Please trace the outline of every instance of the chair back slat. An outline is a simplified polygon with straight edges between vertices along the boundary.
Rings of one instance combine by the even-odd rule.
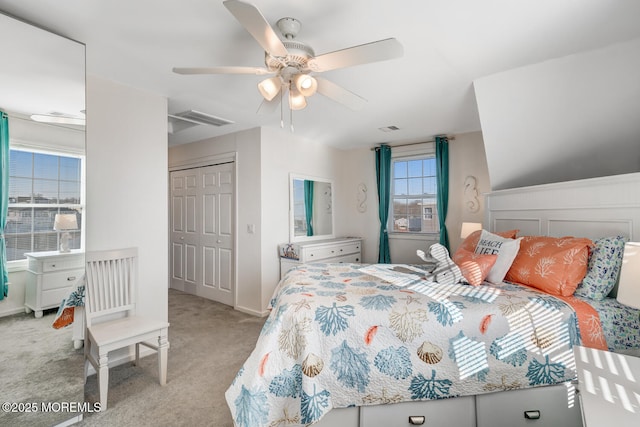
[[[127,248],[127,249],[87,252],[85,256],[86,260],[86,311],[88,327],[91,323],[91,320],[97,317],[120,312],[135,311],[135,297],[137,281],[137,248]]]

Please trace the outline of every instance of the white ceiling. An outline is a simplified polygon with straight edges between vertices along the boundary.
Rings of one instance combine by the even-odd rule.
[[[383,142],[402,142],[426,140],[438,134],[451,134],[481,130],[472,84],[474,79],[494,73],[640,37],[640,0],[353,0],[252,0],[272,25],[281,17],[291,16],[303,22],[298,39],[307,42],[319,54],[390,37],[398,39],[404,47],[404,56],[399,59],[326,72],[322,76],[369,100],[363,110],[354,112],[318,94],[313,97],[305,110],[294,112],[295,135],[346,149]],[[86,44],[86,72],[167,96],[170,114],[192,109],[231,120],[236,124],[220,127],[200,126],[169,135],[170,146],[259,126],[280,126],[280,114],[261,115],[255,114],[262,100],[255,85],[264,77],[248,75],[182,76],[172,72],[172,67],[243,66],[263,66],[264,52],[222,4],[222,0],[191,0],[169,1],[147,0],[0,0],[1,10]],[[392,125],[401,129],[392,133],[384,133],[377,129]],[[287,111],[284,126],[290,125]]]

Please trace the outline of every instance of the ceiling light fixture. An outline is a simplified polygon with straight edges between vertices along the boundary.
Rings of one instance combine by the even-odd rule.
[[[291,87],[289,93],[289,106],[291,110],[300,110],[304,109],[307,105],[306,99],[304,95],[298,91],[295,87]]]
[[[258,84],[258,88],[263,97],[268,101],[270,101],[277,95],[281,88],[282,84],[280,77],[279,76],[268,78],[262,81]]]
[[[34,114],[29,117],[34,121],[43,123],[66,124],[85,126],[85,119],[83,118],[73,117],[64,115],[54,114],[49,115],[43,114]]]
[[[307,97],[314,95],[316,93],[318,85],[317,80],[311,76],[307,74],[300,73],[295,75],[292,80],[295,86],[301,94]]]

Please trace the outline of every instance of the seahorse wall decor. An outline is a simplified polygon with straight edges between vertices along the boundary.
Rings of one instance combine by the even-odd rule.
[[[469,212],[474,213],[478,212],[480,208],[479,195],[477,187],[477,181],[476,177],[470,175],[465,178],[464,183],[464,204]]]
[[[358,212],[362,213],[366,212],[367,207],[366,203],[367,197],[367,188],[365,184],[364,183],[360,183],[357,187],[357,208]]]

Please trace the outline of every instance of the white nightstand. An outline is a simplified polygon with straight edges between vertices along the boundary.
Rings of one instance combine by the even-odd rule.
[[[632,356],[593,349],[580,346],[576,346],[574,350],[579,382],[578,388],[583,416],[584,427],[595,427],[611,425],[622,427],[631,426],[636,427],[640,425],[640,358]]]
[[[84,252],[80,250],[73,250],[65,254],[56,251],[26,253],[28,264],[25,294],[25,311],[29,313],[34,310],[36,318],[42,317],[44,309],[58,308],[63,299],[67,297],[84,273]]]

